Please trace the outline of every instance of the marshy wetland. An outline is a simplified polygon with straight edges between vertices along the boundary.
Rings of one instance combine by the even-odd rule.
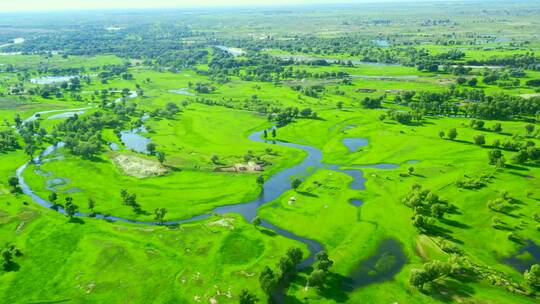
[[[511,5],[505,2],[393,3],[274,8],[149,11],[113,11],[52,14],[6,14],[2,20],[9,25],[0,27],[0,303],[72,302],[77,303],[395,303],[537,303],[540,298],[540,96],[540,75],[538,3],[522,0]]]

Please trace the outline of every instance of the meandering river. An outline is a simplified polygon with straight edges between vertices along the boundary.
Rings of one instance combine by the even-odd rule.
[[[162,222],[140,221],[100,214],[96,214],[92,217],[113,222],[117,221],[140,225],[174,225],[197,221],[208,218],[216,214],[220,215],[233,213],[240,214],[246,221],[250,222],[255,218],[260,207],[277,199],[285,192],[291,189],[291,178],[299,176],[307,177],[317,169],[323,169],[332,170],[350,175],[354,179],[349,186],[352,189],[361,190],[365,189],[362,168],[379,168],[383,169],[400,167],[395,164],[382,164],[349,166],[349,169],[341,169],[341,165],[326,164],[322,163],[322,152],[317,147],[287,142],[265,140],[262,135],[264,131],[260,131],[250,134],[249,139],[255,142],[261,142],[304,150],[308,154],[301,163],[283,170],[275,174],[264,183],[263,189],[258,197],[252,201],[218,207],[210,212],[187,219]],[[23,175],[26,169],[32,164],[40,164],[50,161],[62,160],[50,157],[54,152],[63,147],[63,143],[47,147],[39,156],[17,168],[16,173],[23,193],[31,197],[33,201],[46,208],[53,208],[52,203],[36,194],[26,182]],[[314,240],[297,235],[285,229],[278,227],[271,223],[263,220],[261,226],[283,236],[306,244],[310,252],[309,256],[298,266],[299,270],[305,269],[315,262],[315,254],[323,250],[323,245]],[[367,144],[366,139],[359,139],[359,143],[353,143],[356,147]],[[90,214],[78,212],[75,216],[82,217],[91,217]],[[65,210],[61,207],[55,208],[59,213],[65,214]],[[347,145],[352,144],[351,140],[347,140]]]

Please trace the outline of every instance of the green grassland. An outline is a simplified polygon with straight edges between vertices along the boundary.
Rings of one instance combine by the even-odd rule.
[[[70,196],[81,212],[104,214],[137,221],[154,221],[154,209],[167,208],[166,221],[181,220],[209,213],[216,207],[250,201],[260,196],[259,175],[265,180],[301,162],[308,154],[303,150],[249,140],[249,134],[274,126],[268,115],[246,105],[309,108],[318,114],[316,118],[299,117],[277,130],[276,140],[312,146],[322,151],[322,163],[338,165],[340,169],[362,170],[366,190],[353,190],[351,175],[326,168],[309,168],[298,189],[288,190],[258,210],[259,218],[294,234],[320,243],[335,263],[324,288],[308,287],[307,280],[311,267],[294,276],[285,294],[285,303],[536,303],[539,299],[512,291],[511,286],[499,286],[493,277],[472,277],[462,280],[447,276],[421,292],[409,284],[410,271],[432,260],[448,261],[455,256],[444,249],[450,243],[485,273],[495,274],[522,285],[524,275],[503,260],[524,246],[508,238],[510,233],[540,245],[537,214],[540,202],[540,168],[537,163],[516,164],[510,161],[517,152],[503,151],[507,164],[503,169],[488,164],[488,154],[494,141],[520,139],[540,146],[539,137],[528,137],[524,127],[528,122],[540,127],[532,116],[503,121],[487,120],[484,129],[471,128],[469,118],[428,116],[406,125],[380,116],[393,110],[404,111],[408,108],[393,101],[403,91],[441,92],[473,87],[455,84],[458,76],[443,72],[423,72],[414,67],[369,65],[343,66],[312,66],[298,63],[289,67],[311,73],[344,72],[352,76],[350,84],[326,78],[284,79],[274,82],[241,80],[247,71],[242,68],[226,82],[213,81],[207,74],[209,64],[175,71],[140,64],[128,67],[133,79],[114,76],[103,82],[96,74],[105,70],[105,65],[120,65],[128,61],[112,55],[94,56],[66,56],[15,55],[0,57],[0,65],[11,65],[29,75],[9,71],[0,75],[0,130],[13,129],[15,115],[25,119],[40,111],[87,108],[81,118],[114,111],[104,108],[94,92],[109,91],[107,103],[113,104],[123,89],[135,91],[139,85],[145,94],[119,104],[136,105],[136,110],[123,121],[122,130],[131,129],[141,117],[174,103],[180,111],[170,117],[152,116],[143,123],[149,132],[143,132],[167,157],[161,166],[153,156],[128,150],[110,127],[102,130],[102,150],[89,159],[74,155],[63,148],[53,154],[64,158],[30,166],[22,175],[34,193],[46,199],[52,192],[47,183],[54,178],[66,179],[54,188],[61,203]],[[273,231],[250,223],[238,214],[211,215],[206,219],[178,225],[138,225],[87,217],[71,218],[35,203],[30,196],[12,192],[7,180],[31,158],[21,148],[0,153],[0,246],[13,243],[23,253],[10,271],[0,270],[0,302],[11,303],[209,303],[237,303],[241,290],[246,288],[264,301],[270,298],[259,288],[259,275],[266,266],[274,268],[290,247],[300,247],[307,258],[308,246]],[[83,84],[80,96],[44,97],[33,94],[10,94],[11,87],[41,88],[29,81],[31,77],[53,73],[35,71],[37,66],[59,69],[84,67],[92,82]],[[453,209],[435,223],[439,234],[419,232],[410,221],[414,211],[401,201],[415,184],[432,190]],[[130,176],[113,160],[120,155],[149,161],[168,171],[160,176]],[[540,77],[540,72],[526,70],[517,87],[510,89],[483,84],[480,70],[466,76],[480,79],[477,87],[488,94],[505,93],[510,95],[533,94],[536,89],[525,86],[526,81]],[[487,51],[474,47],[451,46],[464,49],[467,60],[526,53],[528,48],[513,49],[486,43]],[[250,155],[265,163],[263,172],[218,172],[220,168],[246,163]],[[396,256],[378,253],[382,243],[396,240],[405,262],[386,278],[387,269],[396,266]],[[492,211],[486,203],[504,195],[511,197],[513,211],[506,213]],[[66,119],[50,119],[54,113],[47,113],[36,120],[49,134]],[[342,282],[360,269],[367,282],[348,291]],[[342,141],[346,138],[366,138],[369,144],[351,153]],[[456,181],[485,177],[485,183],[476,189],[459,188]],[[122,202],[121,189],[137,194],[138,212]],[[360,105],[364,97],[385,97],[380,109],[367,109]],[[319,96],[308,96],[294,89],[297,84],[302,87],[325,86]],[[250,34],[245,27],[231,34],[236,22],[246,22],[241,18],[219,29],[234,36]],[[259,21],[255,34],[282,31],[266,26],[268,16]],[[431,54],[447,52],[451,47],[420,43]],[[209,83],[216,89],[207,93],[195,92],[194,84]],[[396,25],[385,28],[368,27],[366,34],[394,32]],[[457,139],[440,138],[439,131],[457,130]],[[323,36],[337,36],[343,28],[328,27]],[[54,142],[48,137],[37,144],[40,151]],[[203,27],[210,18],[203,13],[195,27]],[[485,135],[486,145],[474,144],[474,136]],[[370,164],[397,164],[396,168],[378,169]],[[360,267],[375,257],[376,265],[366,270]],[[505,227],[494,229],[493,218],[498,217]],[[503,132],[489,131],[495,123],[501,123]],[[466,18],[462,17],[459,32],[466,32]],[[191,94],[181,95],[170,91],[185,88]],[[444,31],[440,27],[427,29],[423,34]],[[417,32],[413,25],[402,32],[412,35]],[[364,201],[360,207],[350,203],[354,198]],[[119,146],[118,151],[108,148],[111,141]],[[266,50],[273,54],[286,54],[280,50]],[[88,207],[89,198],[95,201],[95,208]],[[478,31],[491,29],[482,23]],[[210,106],[208,101],[225,104]],[[351,58],[346,53],[336,58]]]

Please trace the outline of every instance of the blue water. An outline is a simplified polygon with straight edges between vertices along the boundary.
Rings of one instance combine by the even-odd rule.
[[[364,138],[344,138],[342,141],[344,145],[348,148],[349,152],[356,152],[360,148],[368,145],[368,140]]]

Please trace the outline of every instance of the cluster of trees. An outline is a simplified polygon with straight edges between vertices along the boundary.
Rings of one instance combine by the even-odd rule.
[[[275,108],[273,113],[267,115],[267,117],[269,122],[275,122],[277,127],[283,127],[289,124],[298,118],[311,118],[315,119],[319,116],[310,108],[305,108],[300,110],[296,107],[288,107],[283,109]]]
[[[274,272],[268,265],[259,275],[259,282],[263,291],[270,297],[279,290],[286,287],[287,285],[297,272],[297,268],[303,258],[303,253],[301,249],[297,248],[290,248],[287,252],[285,256],[282,257],[277,265],[278,271]]]
[[[423,290],[426,284],[428,284],[440,279],[444,278],[452,273],[452,267],[450,263],[442,261],[435,260],[424,264],[422,268],[416,269],[412,269],[409,279],[409,283],[413,286],[421,290]]]
[[[334,262],[330,259],[328,255],[325,251],[320,251],[322,252],[317,253],[313,271],[310,274],[307,280],[307,285],[317,288],[322,288],[324,285],[330,272],[330,268],[331,268]]]
[[[52,204],[51,208],[58,211],[60,207],[62,207],[69,219],[72,220],[75,216],[79,208],[78,206],[74,204],[73,199],[72,197],[68,196],[65,197],[65,203],[63,207],[59,202],[58,204],[58,194],[55,192],[51,192],[48,197],[48,201]],[[89,202],[88,206],[92,213],[94,212],[94,208],[95,204],[93,200],[89,198]]]
[[[192,100],[194,102],[211,106],[222,106],[228,108],[247,110],[251,111],[255,111],[261,114],[279,113],[283,109],[279,107],[282,104],[278,101],[274,100],[262,100],[258,98],[251,98],[239,99],[227,98],[215,99],[198,97]]]
[[[292,89],[301,93],[305,95],[306,96],[314,98],[319,98],[325,91],[325,87],[322,85],[317,85],[305,86],[299,85],[298,85],[291,86]]]
[[[396,99],[396,103],[406,105],[410,107],[414,110],[420,111],[426,115],[442,115],[453,116],[461,114],[467,117],[475,118],[488,119],[507,120],[519,115],[535,115],[540,112],[540,97],[534,97],[526,99],[522,97],[499,93],[492,95],[486,95],[483,90],[476,89],[472,90],[465,89],[461,90],[456,89],[452,89],[444,92],[436,92],[422,91],[418,93],[401,93]]]
[[[505,57],[495,56],[488,59],[483,59],[481,60],[477,59],[467,60],[466,63],[468,65],[481,65],[504,66],[508,67],[525,69],[530,70],[540,70],[540,58],[533,53],[526,53],[522,54],[513,54],[510,56]]]
[[[489,200],[486,205],[490,210],[501,213],[507,214],[514,210],[515,208],[514,203],[515,203],[514,199],[511,198],[508,192],[509,191],[503,190],[498,197],[492,200]]]
[[[154,217],[157,222],[163,223],[164,221],[165,216],[167,213],[167,209],[165,208],[156,208],[154,212],[155,217]]]
[[[11,189],[12,194],[13,193],[17,193],[21,192],[19,181],[18,177],[14,176],[12,176],[8,178],[8,184]]]
[[[270,297],[280,290],[286,288],[289,283],[297,273],[299,265],[303,258],[303,252],[298,248],[290,248],[285,256],[281,258],[277,266],[279,270],[275,272],[271,268],[267,267],[262,271],[259,277],[259,283],[264,292]],[[323,287],[330,272],[330,269],[334,263],[325,251],[321,251],[316,254],[316,260],[312,271],[308,277],[307,285],[317,288],[321,288]]]
[[[0,153],[1,153],[17,149],[21,148],[19,142],[15,133],[12,129],[8,129],[6,130],[0,130]]]
[[[477,177],[473,177],[465,176],[456,180],[456,185],[458,188],[467,189],[479,189],[485,186],[490,176],[484,175],[482,175]]]
[[[9,244],[3,248],[0,252],[0,263],[5,271],[9,271],[13,269],[14,269],[15,264],[14,259],[15,257],[19,257],[23,255],[21,251],[16,246],[12,244]]]
[[[98,112],[93,113],[92,115],[81,117],[75,115],[69,118],[55,126],[52,133],[53,137],[57,139],[62,139],[65,144],[65,146],[72,154],[81,156],[84,158],[91,158],[100,153],[102,142],[101,131],[105,128],[115,128],[121,126],[121,120],[117,117],[109,113]]]
[[[537,163],[540,161],[540,149],[536,147],[534,141],[528,141],[506,140],[501,143],[499,140],[495,140],[492,145],[495,149],[488,151],[488,157],[490,165],[497,165],[500,167],[504,167],[505,161],[502,151],[499,148],[503,149],[507,151],[513,151],[515,152],[511,158],[512,162],[519,164],[523,164],[528,162]],[[477,138],[475,136],[475,141]]]
[[[421,121],[423,118],[423,114],[417,111],[409,111],[407,112],[394,110],[390,110],[385,114],[381,114],[379,117],[380,120],[383,121],[388,117],[393,120],[401,124],[406,124],[404,125],[410,124],[414,121],[412,120]]]
[[[131,206],[136,213],[140,213],[142,211],[140,206],[137,201],[137,197],[135,193],[130,193],[125,189],[121,189],[120,194],[121,197],[124,205]],[[162,220],[166,212],[162,212],[162,210],[159,210],[159,215],[163,215],[163,217],[161,217]],[[156,213],[156,218],[158,214],[158,213]]]
[[[410,192],[402,200],[404,204],[413,209],[412,223],[420,232],[427,232],[431,229],[435,219],[442,219],[445,213],[449,211],[450,207],[448,203],[440,199],[438,195],[428,189],[422,189],[421,185],[417,184],[413,184]]]
[[[530,267],[530,269],[525,271],[524,274],[524,278],[526,286],[530,289],[531,292],[540,292],[540,266],[539,264],[535,264]]]
[[[385,97],[381,96],[377,98],[375,98],[365,97],[361,102],[362,107],[370,109],[381,108],[381,104],[383,100],[383,98]]]
[[[60,45],[65,55],[89,55],[112,54],[125,58],[148,59],[153,59],[163,66],[167,65],[177,68],[192,64],[203,58],[205,64],[206,58],[199,53],[207,46],[206,41],[199,43],[182,43],[183,38],[204,36],[207,34],[194,32],[188,27],[168,22],[154,23],[132,24],[124,29],[115,31],[109,31],[99,24],[89,22],[73,27],[63,35],[55,35],[51,33],[43,33],[37,36],[27,38],[24,44],[20,44],[9,46],[9,52],[18,52],[44,54],[56,51]],[[129,37],[138,37],[141,39],[133,39]]]
[[[18,131],[22,138],[25,144],[24,148],[24,152],[32,159],[39,146],[44,142],[47,132],[44,128],[40,127],[40,123],[36,120],[23,123],[19,116],[17,114],[14,119],[17,127],[18,127]]]
[[[171,119],[172,118],[178,113],[182,111],[181,110],[177,104],[172,102],[168,102],[165,107],[164,109],[156,109],[153,111],[149,113],[150,117],[163,117]]]
[[[200,82],[196,83],[195,84],[193,88],[197,93],[204,94],[209,94],[215,91],[216,89],[217,88],[209,83],[198,83]]]

